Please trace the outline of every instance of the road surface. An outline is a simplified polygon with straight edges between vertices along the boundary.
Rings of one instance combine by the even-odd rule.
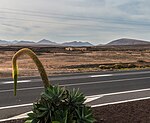
[[[140,70],[136,71],[129,71],[107,72],[95,72],[91,73],[73,74],[54,76],[50,76],[49,78],[50,82],[54,85],[57,85],[64,86],[69,89],[75,88],[79,88],[86,96],[87,100],[87,104],[92,106],[93,107],[124,102],[150,98],[150,70]],[[31,110],[32,104],[32,102],[36,101],[43,90],[43,84],[41,81],[40,77],[23,77],[18,79],[18,87],[17,96],[13,96],[13,82],[12,78],[0,79],[0,119],[3,119],[17,115]]]

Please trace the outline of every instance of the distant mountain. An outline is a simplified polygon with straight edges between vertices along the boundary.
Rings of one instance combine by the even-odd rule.
[[[61,45],[66,46],[76,46],[74,47],[83,46],[92,46],[94,45],[88,42],[83,42],[77,41],[73,41],[71,42],[66,42]]]
[[[92,46],[94,45],[88,42],[75,41],[69,42],[65,42],[61,44],[59,44],[55,42],[45,39],[43,39],[37,42],[31,41],[27,41],[23,40],[19,41],[18,40],[10,41],[0,40],[0,45],[31,45],[32,47],[32,45],[36,46],[40,45],[38,46],[43,45],[50,45],[65,46],[79,47],[86,46]]]
[[[112,41],[105,45],[143,45],[150,44],[150,42],[141,40],[134,39],[123,38],[116,40]]]
[[[17,41],[19,42],[15,41],[16,43],[14,44],[21,45],[32,45],[36,43],[32,41]]]
[[[11,44],[15,44],[19,42],[20,41],[15,40],[10,42]]]
[[[0,40],[0,45],[5,45],[9,44],[9,42],[4,40]]]
[[[38,42],[37,43],[37,44],[50,45],[59,45],[55,42],[53,42],[46,39],[43,39]]]

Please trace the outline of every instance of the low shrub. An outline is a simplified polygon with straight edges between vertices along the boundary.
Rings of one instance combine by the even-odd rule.
[[[58,86],[51,86],[44,90],[46,91],[41,94],[41,97],[37,103],[34,103],[33,107],[33,113],[28,114],[29,118],[27,119],[26,123],[65,123],[93,123],[94,120],[92,116],[91,108],[84,105],[85,98],[84,95],[77,90],[75,90],[69,91],[65,89]]]
[[[125,66],[121,64],[115,64],[114,67],[116,69],[120,69],[125,68]]]
[[[99,65],[99,68],[102,69],[112,69],[113,68],[112,65]]]
[[[145,61],[141,59],[138,59],[137,62],[140,63],[144,63]]]
[[[128,64],[128,68],[135,68],[138,67],[134,64]]]

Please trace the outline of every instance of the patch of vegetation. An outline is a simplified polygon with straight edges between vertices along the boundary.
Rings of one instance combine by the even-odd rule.
[[[145,68],[150,67],[150,65],[147,64],[141,65],[138,64],[138,65],[135,63],[119,63],[115,64],[101,64],[103,65],[96,64],[92,64],[82,65],[70,66],[67,68],[73,69],[77,69],[77,70],[82,72],[83,71],[89,71],[92,70],[90,71],[95,70],[117,70],[122,69],[120,70],[124,69],[139,68]]]
[[[93,117],[91,109],[91,107],[86,106],[84,102],[85,102],[85,97],[82,93],[77,90],[74,89],[70,91],[64,88],[57,86],[53,86],[50,84],[49,83],[47,75],[45,70],[42,64],[36,55],[29,49],[25,48],[25,49],[20,50],[14,55],[13,60],[13,68],[14,88],[14,93],[16,96],[17,82],[18,73],[17,64],[17,60],[21,55],[25,54],[29,55],[37,66],[43,82],[45,89],[45,90],[41,95],[40,99],[36,102],[33,105],[33,112],[28,114],[29,117],[28,117],[26,122],[24,123],[92,123],[96,120]]]
[[[130,63],[131,64],[128,64],[127,68],[134,68],[139,67],[134,64]]]
[[[141,59],[138,59],[137,62],[140,63],[145,63],[145,61]]]

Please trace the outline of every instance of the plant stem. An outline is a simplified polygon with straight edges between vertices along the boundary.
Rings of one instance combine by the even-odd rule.
[[[17,81],[18,71],[17,64],[17,60],[21,55],[25,54],[29,55],[36,65],[37,67],[43,82],[45,88],[49,87],[50,86],[46,72],[41,62],[33,51],[27,48],[24,48],[20,50],[16,53],[15,54],[13,57],[12,61],[13,65],[12,63],[13,71],[14,85],[14,90],[15,88],[14,95],[16,95]]]

